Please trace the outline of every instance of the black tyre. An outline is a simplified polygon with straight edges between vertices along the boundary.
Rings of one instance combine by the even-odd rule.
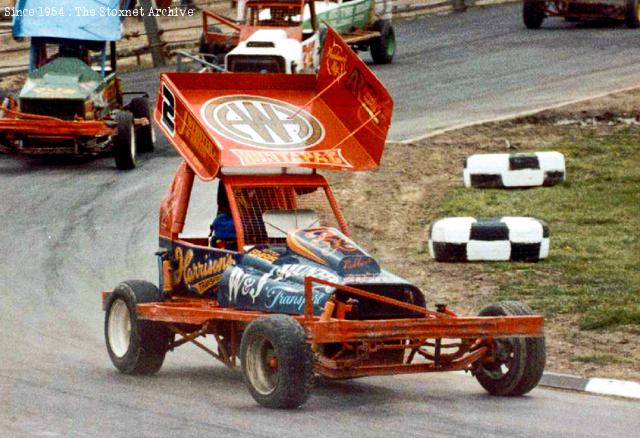
[[[375,64],[388,64],[392,62],[395,54],[396,44],[395,33],[391,23],[389,20],[379,20],[373,24],[373,30],[380,32],[381,36],[372,40],[370,44],[370,52]]]
[[[627,0],[626,4],[625,21],[626,27],[634,29],[640,27],[640,5],[638,0]]]
[[[272,315],[259,318],[250,323],[243,334],[241,342],[241,358],[244,380],[253,398],[261,405],[269,408],[284,409],[291,409],[299,407],[307,400],[311,390],[313,374],[313,360],[310,347],[306,340],[306,334],[302,326],[291,317],[284,315]]]
[[[540,382],[545,366],[545,342],[544,337],[527,337],[525,338],[518,338],[496,339],[496,358],[494,362],[480,364],[475,371],[475,376],[480,384],[491,394],[505,396],[520,396],[530,391]],[[480,316],[504,316],[527,315],[533,314],[532,310],[526,305],[516,301],[506,301],[488,306],[480,312]]]
[[[134,118],[146,118],[150,121],[148,125],[140,126],[135,129],[135,140],[138,151],[145,153],[154,151],[155,140],[155,136],[152,125],[148,99],[145,97],[133,98],[129,105],[129,108],[132,113]]]
[[[523,19],[525,26],[529,29],[539,29],[544,21],[545,15],[541,9],[537,0],[524,0],[523,7]]]
[[[112,137],[113,145],[113,154],[115,159],[116,167],[122,170],[127,170],[135,168],[137,164],[136,160],[137,150],[133,119],[133,114],[128,111],[120,111],[115,114],[115,119],[117,123],[117,133]]]
[[[137,315],[136,305],[140,303],[156,302],[161,300],[160,292],[156,286],[148,282],[132,280],[123,282],[118,285],[108,299],[105,320],[105,336],[108,353],[113,363],[118,370],[126,374],[133,374],[150,375],[159,371],[163,363],[171,335],[166,326],[152,321],[138,320]]]

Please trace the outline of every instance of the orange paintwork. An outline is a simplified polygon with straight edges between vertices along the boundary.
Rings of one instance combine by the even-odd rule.
[[[172,182],[168,193],[161,201],[159,216],[159,235],[165,237],[176,240],[183,229],[185,221],[187,209],[193,184],[194,173],[184,160],[179,166]]]
[[[240,27],[234,22],[226,17],[207,10],[202,10],[203,30],[203,35],[207,43],[222,43],[220,44],[230,43],[234,46],[238,44],[238,34]],[[227,33],[210,31],[210,26],[220,24],[230,27],[237,33],[229,34]]]
[[[18,134],[33,137],[70,138],[74,138],[82,136],[111,136],[115,134],[115,128],[109,127],[104,121],[87,121],[81,120],[73,121],[69,121],[51,117],[28,114],[8,109],[3,109],[6,113],[5,117],[0,118],[0,132],[4,134]]]
[[[258,30],[263,29],[281,29],[286,31],[288,37],[302,42],[303,36],[302,23],[294,26],[258,26],[250,25],[245,23],[240,25],[231,19],[211,11],[207,10],[202,10],[203,24],[203,34],[207,43],[213,43],[230,44],[235,47],[239,42],[247,39]],[[315,5],[313,1],[305,0],[288,0],[279,2],[259,1],[248,1],[246,5],[247,11],[251,8],[268,8],[272,7],[281,8],[287,8],[297,12],[300,16],[304,16],[304,4],[308,3],[312,17],[315,17]],[[235,32],[229,33],[211,31],[210,26],[219,24],[230,28]],[[315,30],[317,24],[314,18],[312,22]]]
[[[431,317],[410,318],[387,320],[342,320],[334,318],[324,322],[321,317],[314,316],[308,321],[304,315],[292,316],[305,327],[311,343],[325,343],[400,340],[404,339],[467,338],[492,337],[497,338],[527,336],[541,336],[543,332],[543,317],[538,315],[526,316],[470,317],[441,318]],[[165,302],[142,304],[137,305],[139,318],[154,321],[187,324],[199,326],[214,320],[248,322],[266,314],[262,312],[219,307],[216,302],[209,299],[198,299],[176,298]]]
[[[154,115],[157,124],[198,176],[204,180],[212,180],[222,167],[302,167],[335,170],[366,170],[379,166],[392,114],[393,102],[387,90],[360,59],[333,30],[329,30],[326,40],[324,58],[318,75],[296,75],[241,73],[226,74],[214,73],[165,73],[161,75],[159,96]]]
[[[250,174],[246,175],[226,174],[223,169],[243,167],[244,173],[255,167],[301,167],[336,170],[364,170],[379,166],[391,118],[393,103],[386,89],[334,31],[329,30],[319,75],[165,73],[161,77],[160,92],[154,116],[157,123],[184,159],[160,207],[160,236],[182,244],[195,243],[205,245],[206,239],[184,239],[181,235],[195,175],[206,181],[219,177],[221,190],[226,192],[237,235],[237,247],[243,251],[245,239],[236,192],[242,188],[304,187],[323,189],[341,230],[348,237],[347,225],[326,179],[314,172],[302,175],[287,174],[286,168],[278,175]],[[479,362],[494,360],[495,338],[543,336],[543,316],[459,317],[444,306],[438,306],[436,311],[359,289],[306,276],[304,314],[293,316],[304,328],[315,355],[315,372],[331,378],[348,378],[373,375],[460,370],[473,370]],[[180,338],[169,345],[170,350],[190,341],[228,366],[235,366],[242,332],[248,323],[268,313],[221,307],[215,298],[186,298],[171,294],[171,284],[165,282],[165,301],[137,305],[138,318],[163,323]],[[352,300],[339,298],[343,293],[403,309],[409,317],[377,320],[348,319],[357,305]],[[320,316],[313,315],[312,288],[313,282],[333,287],[343,292],[333,296]],[[213,334],[219,346],[217,353],[195,340],[206,334]],[[162,263],[164,278],[171,279],[173,268],[169,260]],[[414,364],[417,354],[426,360]],[[281,143],[265,144],[277,137]]]

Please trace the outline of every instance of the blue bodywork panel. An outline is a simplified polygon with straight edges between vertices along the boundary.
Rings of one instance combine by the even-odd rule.
[[[304,289],[304,276],[312,276],[338,283],[342,280],[329,270],[312,262],[299,258],[294,255],[285,253],[281,258],[274,263],[267,262],[251,255],[243,255],[240,264],[227,269],[222,278],[218,299],[220,306],[289,314],[303,314],[305,302]],[[335,292],[334,288],[321,285],[314,285],[312,294],[314,314],[320,315],[326,303]]]
[[[419,289],[403,279],[380,268],[377,263],[337,229],[325,229],[319,234],[317,228],[296,232],[297,241],[289,240],[301,252],[305,252],[318,261],[306,257],[293,250],[287,245],[256,245],[242,253],[172,241],[164,238],[160,239],[161,254],[173,263],[172,285],[184,295],[216,298],[221,307],[296,315],[304,313],[305,297],[305,277],[315,277],[332,283],[354,287],[372,293],[419,306],[425,307],[425,297]],[[316,316],[321,314],[326,304],[334,295],[344,302],[353,299],[357,300],[357,313],[360,318],[371,319],[402,317],[416,317],[415,313],[383,304],[371,299],[355,296],[330,286],[315,283],[312,290],[313,312]]]
[[[48,0],[17,0],[16,9],[26,13],[14,17],[13,28],[13,38],[25,37],[61,38],[88,41],[117,41],[121,39],[121,20],[117,13],[109,15],[108,11],[118,11],[120,0],[64,0],[55,2]],[[94,12],[96,16],[91,16]]]

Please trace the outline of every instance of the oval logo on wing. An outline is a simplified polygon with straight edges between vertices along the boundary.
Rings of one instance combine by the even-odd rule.
[[[286,102],[275,99],[249,95],[233,95],[211,99],[204,104],[201,111],[202,117],[213,130],[223,136],[238,143],[252,147],[264,149],[292,150],[309,148],[319,143],[324,137],[324,129],[321,123],[310,114]]]

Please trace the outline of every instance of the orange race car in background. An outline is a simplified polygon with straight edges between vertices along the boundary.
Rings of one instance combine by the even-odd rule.
[[[638,0],[524,0],[523,7],[523,21],[528,29],[539,29],[546,17],[563,17],[568,21],[575,21],[601,19],[609,19],[624,22],[628,28],[640,28],[640,9]]]

